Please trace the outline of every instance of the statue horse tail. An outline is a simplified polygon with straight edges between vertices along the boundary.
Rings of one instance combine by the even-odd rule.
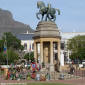
[[[60,14],[60,10],[56,8],[56,9],[58,13],[59,16]]]

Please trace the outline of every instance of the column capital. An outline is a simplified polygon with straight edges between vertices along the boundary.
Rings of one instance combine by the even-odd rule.
[[[52,43],[53,43],[53,40],[49,41]]]
[[[40,41],[40,43],[43,43],[43,41]]]

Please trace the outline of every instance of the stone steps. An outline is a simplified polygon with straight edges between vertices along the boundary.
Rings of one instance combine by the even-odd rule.
[[[69,71],[57,72],[51,72],[45,69],[44,69],[39,73],[44,74],[45,74],[49,73],[50,75],[50,79],[53,80],[59,80],[60,79],[60,75],[64,75],[64,80],[73,79],[77,79],[82,77],[80,75],[76,75],[75,71],[74,74],[68,74]],[[77,74],[79,72],[78,70]]]
[[[67,79],[71,79],[82,78],[79,76],[77,76],[66,73],[59,73],[55,72],[57,73],[52,73],[50,74],[51,76],[52,81],[54,79],[55,80],[62,79],[67,80]],[[61,75],[63,75],[62,78],[61,77]]]

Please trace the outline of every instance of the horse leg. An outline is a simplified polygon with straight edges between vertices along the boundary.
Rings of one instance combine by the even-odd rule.
[[[46,14],[45,21],[47,21],[48,15],[49,14]]]
[[[53,21],[57,20],[56,19],[56,15],[54,13],[53,17]]]
[[[37,20],[38,18],[40,21],[40,19],[38,15],[42,13],[39,13],[41,12],[36,13]]]
[[[41,21],[43,21],[44,15],[45,14],[42,14],[42,18]]]
[[[55,21],[56,19],[56,15],[54,14],[50,14],[51,18],[51,21]]]
[[[48,16],[49,21],[53,21],[51,19],[51,15],[49,13]]]

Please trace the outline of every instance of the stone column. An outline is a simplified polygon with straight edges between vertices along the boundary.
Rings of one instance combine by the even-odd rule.
[[[54,67],[53,58],[53,41],[50,41],[50,72],[53,72],[54,71]]]
[[[43,60],[43,42],[40,42],[40,57],[41,65],[44,61]]]
[[[60,48],[60,44],[61,44],[59,40],[58,43],[58,61],[59,67],[59,71],[61,71],[61,67],[60,60],[60,52],[61,52]]]
[[[37,53],[36,42],[34,42],[34,57],[37,61]]]
[[[68,57],[67,58],[69,61],[69,49],[67,52]]]

